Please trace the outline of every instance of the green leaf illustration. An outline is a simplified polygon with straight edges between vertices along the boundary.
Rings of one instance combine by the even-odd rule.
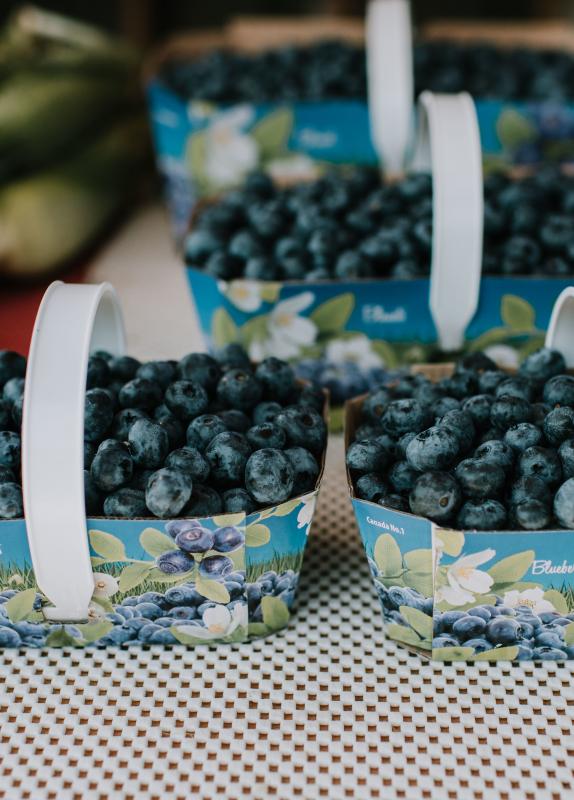
[[[266,545],[270,541],[271,535],[269,527],[260,523],[256,523],[247,526],[246,531],[246,547],[258,547]]]
[[[564,641],[567,646],[571,646],[574,645],[574,622],[572,622],[568,625],[564,627]]]
[[[51,647],[61,647],[78,646],[78,641],[65,630],[63,626],[59,625],[50,631],[46,639],[46,646]]]
[[[383,340],[371,340],[371,347],[376,354],[381,358],[387,368],[392,369],[399,365],[399,359],[392,345]]]
[[[435,535],[442,545],[442,551],[447,555],[453,557],[459,556],[464,545],[465,538],[462,532],[454,530],[439,529],[435,531]]]
[[[83,624],[76,625],[81,632],[83,641],[87,643],[91,643],[96,641],[107,634],[114,626],[113,622],[106,620],[99,620]]]
[[[535,552],[532,550],[527,550],[508,557],[501,560],[488,569],[488,573],[493,579],[495,584],[515,582],[520,580],[530,567],[535,557]]]
[[[404,561],[406,569],[423,573],[427,572],[432,573],[432,550],[429,548],[421,549],[423,548],[410,551],[404,554]]]
[[[109,599],[104,597],[92,596],[91,602],[97,605],[101,608],[108,613],[114,612],[115,610],[113,603]]]
[[[227,310],[220,306],[213,315],[212,320],[212,337],[214,345],[219,348],[237,340],[238,336],[238,329]]]
[[[527,301],[520,297],[513,295],[507,294],[503,296],[501,303],[501,317],[504,323],[513,330],[524,332],[529,331],[535,327],[535,310]]]
[[[248,635],[251,637],[259,637],[266,636],[270,632],[268,627],[263,623],[249,623],[248,630]]]
[[[408,569],[403,576],[403,580],[405,585],[418,591],[426,597],[432,596],[433,588],[432,574],[428,573],[416,572]]]
[[[453,647],[434,648],[432,651],[432,659],[440,661],[464,661],[471,660],[474,656],[474,650],[470,647],[457,646]]]
[[[499,661],[506,660],[510,661],[515,660],[518,654],[518,647],[514,646],[504,647],[496,648],[479,653],[473,656],[473,660],[478,661]]]
[[[153,567],[153,564],[132,563],[124,567],[119,577],[118,582],[120,591],[127,592],[139,585],[148,577]]]
[[[352,293],[345,293],[326,301],[320,305],[310,314],[310,318],[315,324],[321,334],[335,334],[344,329],[352,313],[355,302],[354,297]]]
[[[281,287],[281,283],[269,281],[264,281],[259,284],[260,295],[262,300],[269,303],[274,303],[278,300]]]
[[[565,615],[569,613],[568,603],[566,599],[559,590],[550,590],[544,591],[544,599],[552,603],[557,611],[561,614]]]
[[[212,642],[217,640],[195,637],[177,628],[177,626],[169,627],[169,630],[178,642],[184,645],[196,645],[214,643]]]
[[[288,607],[279,597],[266,596],[261,600],[261,605],[264,624],[272,631],[278,630],[283,628],[289,623],[290,613]]]
[[[260,160],[264,161],[278,156],[284,153],[287,149],[287,145],[293,126],[293,111],[289,108],[281,108],[264,117],[251,128],[250,134],[256,142],[258,146],[260,156]]]
[[[373,556],[379,570],[383,576],[388,577],[396,576],[402,574],[402,558],[400,549],[393,537],[389,534],[381,534],[378,538],[375,544]]]
[[[152,565],[152,567],[149,572],[147,578],[150,581],[166,584],[175,584],[189,582],[193,582],[195,575],[195,568],[193,568],[189,571],[185,573],[173,574],[167,574]]]
[[[109,561],[115,562],[126,561],[127,557],[124,545],[118,538],[111,534],[98,530],[91,530],[89,533],[89,539],[92,549],[100,556]]]
[[[411,628],[395,623],[386,625],[385,630],[385,635],[390,638],[413,646],[420,647],[421,645],[421,638]]]
[[[32,588],[17,593],[4,604],[4,608],[11,622],[16,623],[25,620],[33,611],[33,606],[36,594],[36,590]]]
[[[202,578],[201,576],[198,576],[195,586],[197,592],[213,602],[226,604],[230,602],[230,596],[228,591],[223,583],[214,580]]]
[[[268,337],[268,324],[269,314],[261,314],[251,319],[238,329],[238,335],[245,348],[248,348],[253,342],[266,340]]]
[[[300,498],[294,498],[283,503],[275,508],[272,515],[278,517],[283,517],[288,515],[298,507],[302,504]]]
[[[431,639],[433,630],[433,618],[416,609],[408,606],[401,606],[399,610],[401,614],[414,631],[421,637],[425,639]]]
[[[242,642],[246,640],[247,630],[244,626],[238,626],[231,634],[224,637],[224,641],[230,643],[237,643]]]
[[[213,517],[213,521],[216,526],[221,527],[225,527],[229,526],[234,527],[241,526],[244,522],[246,515],[242,512],[240,513],[235,513],[223,515]]]
[[[148,554],[154,558],[158,557],[164,553],[177,549],[173,539],[155,528],[150,528],[143,529],[139,540],[142,547]]]
[[[523,115],[511,108],[506,108],[500,115],[496,123],[496,129],[500,142],[505,149],[513,150],[521,145],[535,140],[537,136],[536,127]]]
[[[209,188],[205,170],[207,142],[205,131],[201,131],[192,135],[188,138],[186,150],[186,159],[190,173],[194,180],[198,185],[201,192],[205,192]]]
[[[478,598],[467,604],[454,606],[444,601],[435,604],[435,609],[441,612],[450,610],[467,611],[477,606],[477,600],[479,600],[481,605],[495,605],[496,601],[496,596],[492,594],[479,595]]]

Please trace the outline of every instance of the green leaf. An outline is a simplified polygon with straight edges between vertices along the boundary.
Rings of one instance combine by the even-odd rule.
[[[230,595],[224,584],[215,580],[207,579],[198,576],[195,586],[197,592],[213,602],[226,604],[230,602]]]
[[[345,293],[326,301],[320,305],[310,314],[310,318],[315,324],[321,333],[335,334],[344,329],[353,311],[355,303],[354,295],[351,293]]]
[[[410,551],[404,554],[404,561],[406,569],[422,573],[432,573],[432,550],[429,548],[421,549],[423,548]]]
[[[272,631],[275,631],[283,628],[289,623],[290,613],[288,607],[279,597],[266,596],[261,600],[261,605],[264,624]]]
[[[220,306],[213,315],[212,320],[212,338],[214,344],[218,349],[232,342],[238,341],[238,329],[227,310]]]
[[[382,575],[387,577],[400,575],[402,572],[402,560],[400,548],[391,534],[380,534],[375,544],[373,556],[378,568]]]
[[[244,626],[239,626],[229,635],[224,637],[224,641],[228,643],[235,643],[244,642],[247,637],[247,630]]]
[[[277,157],[286,151],[288,142],[293,126],[293,112],[291,108],[285,107],[277,110],[265,116],[251,128],[250,135],[256,142],[259,150],[260,160],[266,160]]]
[[[402,577],[405,585],[418,591],[426,597],[431,597],[433,593],[433,588],[432,573],[424,573],[407,570]]]
[[[471,660],[475,654],[473,648],[458,646],[459,647],[453,647],[433,648],[432,653],[432,659],[440,661],[464,661]]]
[[[154,558],[158,557],[164,553],[177,549],[175,543],[172,538],[158,530],[150,527],[143,530],[140,536],[139,540],[142,547],[148,554]],[[150,564],[150,568],[154,565]]]
[[[192,135],[188,138],[186,150],[186,159],[190,173],[202,193],[208,189],[208,183],[205,172],[206,154],[206,145],[207,143],[205,131],[201,131]]]
[[[259,285],[260,295],[262,300],[269,303],[275,303],[278,299],[282,284],[278,282],[266,281],[262,281]]]
[[[509,330],[505,327],[495,327],[487,331],[472,341],[467,348],[468,352],[475,352],[486,349],[488,347],[501,343],[507,343],[509,339]]]
[[[574,645],[574,622],[572,622],[568,625],[564,627],[564,641],[567,646],[571,646]]]
[[[271,540],[271,533],[268,526],[258,523],[247,525],[246,532],[246,547],[258,547],[266,545]]]
[[[504,149],[514,150],[523,144],[534,141],[537,136],[536,128],[528,119],[513,108],[506,108],[499,116],[496,123],[496,129],[500,142]]]
[[[83,624],[76,625],[81,632],[83,641],[87,643],[91,643],[96,641],[106,635],[114,626],[113,622],[106,620],[99,620]]]
[[[4,608],[11,622],[16,623],[24,620],[34,611],[33,606],[36,594],[36,590],[32,588],[17,593],[4,604]]]
[[[413,646],[420,647],[421,643],[420,637],[411,628],[395,623],[385,625],[385,635],[390,638]]]
[[[91,557],[91,563],[93,568],[96,568],[103,565],[104,564],[108,563],[107,559],[99,557]]]
[[[149,576],[151,571],[153,568],[153,564],[145,564],[135,563],[133,564],[128,564],[121,572],[118,579],[119,589],[122,592],[127,592],[138,586]]]
[[[407,606],[401,606],[399,610],[401,614],[414,631],[421,637],[425,639],[432,639],[433,623],[432,617],[428,616],[418,609]]]
[[[241,512],[242,513],[237,513],[215,516],[213,519],[214,524],[219,527],[225,527],[229,526],[233,527],[242,526],[246,517],[245,513]]]
[[[399,359],[392,345],[383,340],[371,340],[371,347],[376,354],[381,358],[387,368],[391,369],[396,368],[399,364]]]
[[[495,584],[506,583],[511,583],[520,580],[530,567],[535,557],[535,552],[532,550],[527,550],[508,557],[501,560],[488,569],[488,573],[493,579]]]
[[[191,582],[194,580],[195,572],[195,567],[187,572],[174,575],[172,574],[167,574],[152,565],[148,574],[147,579],[154,582],[168,584],[176,584],[180,583]]]
[[[61,647],[78,646],[79,642],[65,630],[63,626],[59,625],[50,631],[46,639],[46,646],[51,647]]]
[[[245,324],[238,329],[237,335],[244,347],[248,348],[254,342],[265,341],[268,337],[268,326],[269,314],[262,314],[248,320]]]
[[[544,592],[544,599],[552,603],[557,611],[561,614],[565,615],[569,613],[569,609],[567,600],[560,591],[551,589]]]
[[[501,661],[503,660],[512,661],[516,659],[518,654],[518,647],[514,646],[504,647],[496,648],[479,653],[473,656],[473,660],[480,661]]]
[[[127,561],[127,556],[124,545],[121,540],[111,534],[98,530],[91,530],[89,533],[89,539],[91,547],[98,555],[111,562]]]
[[[447,555],[453,557],[457,557],[461,552],[464,545],[465,538],[463,533],[455,530],[437,529],[434,534],[442,544],[442,551]]]
[[[513,330],[524,332],[531,330],[535,327],[535,310],[527,301],[520,297],[508,294],[503,296],[501,303],[501,317],[504,323]]]
[[[91,602],[96,604],[103,609],[108,613],[112,613],[115,609],[113,604],[108,598],[102,597],[92,596]]]
[[[513,582],[495,583],[490,587],[490,592],[501,595],[513,590],[521,592],[530,589],[541,588],[541,583],[522,581],[511,581]]]
[[[169,630],[177,641],[184,645],[193,645],[210,644],[218,640],[195,637],[179,630],[177,626],[169,627]]]
[[[249,623],[248,629],[248,633],[249,637],[259,637],[266,636],[270,632],[268,627],[263,623]]]

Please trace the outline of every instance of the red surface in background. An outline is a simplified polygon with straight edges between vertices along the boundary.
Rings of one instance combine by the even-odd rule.
[[[0,286],[0,349],[12,350],[27,355],[37,310],[45,290],[53,280],[49,279],[41,283],[37,283],[32,286],[19,287],[15,286],[10,287]],[[83,282],[85,275],[86,265],[66,272],[65,281],[76,282]]]

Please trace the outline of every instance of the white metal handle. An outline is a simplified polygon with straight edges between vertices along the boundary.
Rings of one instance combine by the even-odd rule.
[[[401,173],[404,169],[413,129],[413,109],[414,89],[412,36],[410,6],[409,0],[370,0],[367,7],[366,22],[366,44],[369,110],[372,142],[387,176]]]
[[[28,540],[37,584],[53,606],[44,610],[47,619],[65,621],[86,619],[94,586],[88,542],[84,495],[83,468],[84,412],[88,356],[91,350],[103,349],[115,354],[125,353],[125,336],[121,310],[114,289],[110,284],[90,285],[65,284],[59,281],[51,284],[44,296],[36,318],[27,367],[22,426],[22,482]]]
[[[562,354],[568,368],[574,367],[574,287],[568,287],[561,292],[554,304],[545,339],[545,347],[559,351]]]
[[[433,183],[433,225],[430,291],[430,307],[437,332],[440,347],[446,351],[457,350],[462,346],[466,329],[477,309],[480,287],[483,238],[483,181],[481,143],[475,106],[470,94],[442,95],[424,91],[419,98],[417,138],[412,165],[412,170],[431,171]]]

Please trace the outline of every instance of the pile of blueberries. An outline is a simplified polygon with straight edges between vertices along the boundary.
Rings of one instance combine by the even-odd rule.
[[[556,611],[537,614],[529,605],[513,607],[505,606],[501,597],[496,595],[495,605],[480,605],[466,611],[454,610],[433,613],[433,598],[426,598],[414,588],[394,586],[387,588],[379,581],[375,582],[387,622],[408,626],[407,622],[399,610],[402,605],[415,608],[433,618],[433,648],[466,647],[473,648],[475,653],[481,653],[499,647],[518,646],[517,660],[561,660],[574,657],[574,647],[566,644],[564,640],[564,629],[574,621],[574,613],[563,615]]]
[[[276,187],[268,176],[258,171],[247,178],[244,187],[230,192],[198,214],[184,247],[187,263],[219,279],[229,280],[241,277],[264,281],[304,281],[374,279],[382,278],[403,279],[423,278],[429,275],[432,243],[432,184],[429,175],[414,174],[397,183],[381,185],[377,170],[359,167],[348,171],[331,171],[318,180],[285,188]],[[519,181],[497,172],[485,178],[483,273],[490,275],[560,277],[571,276],[574,256],[574,178],[550,167]]]
[[[107,614],[105,618],[113,622],[114,627],[94,644],[98,646],[130,644],[177,644],[177,640],[169,629],[180,622],[186,626],[201,626],[204,612],[215,605],[197,592],[193,583],[184,583],[168,589],[165,593],[150,591],[137,595],[126,596],[113,612]],[[273,571],[267,571],[251,583],[246,583],[244,573],[240,571],[228,571],[223,580],[231,599],[226,607],[231,612],[236,604],[244,603],[246,594],[250,622],[262,622],[261,601],[264,596],[279,597],[290,609],[293,605],[298,577],[291,569],[279,574]],[[25,647],[40,648],[45,646],[46,638],[53,628],[47,625],[25,621],[11,622],[3,605],[16,594],[16,590],[7,590],[0,592],[0,647]],[[64,625],[64,631],[71,637],[82,639],[81,631],[74,625]],[[37,594],[35,608],[41,608],[42,596]]]
[[[195,60],[171,60],[162,69],[162,80],[182,97],[221,103],[242,102],[260,103],[305,100],[326,100],[338,98],[365,98],[366,92],[365,52],[361,47],[340,41],[324,41],[308,46],[290,46],[249,55],[228,51],[214,51]],[[501,98],[509,100],[546,100],[562,101],[574,98],[574,59],[570,53],[549,50],[500,48],[486,44],[461,45],[450,41],[418,43],[414,51],[415,93],[428,89],[438,92],[468,91],[474,96],[482,98]]]
[[[574,530],[574,376],[566,374],[562,354],[543,348],[527,357],[514,377],[502,371],[483,353],[470,354],[457,363],[453,375],[436,383],[419,374],[411,374],[369,393],[362,407],[361,422],[345,457],[357,497],[464,530],[548,529],[556,527]]]
[[[84,451],[86,508],[88,515],[133,518],[207,517],[224,512],[251,512],[283,502],[315,488],[327,433],[323,416],[324,392],[297,382],[292,367],[273,357],[254,367],[240,345],[228,345],[216,357],[194,352],[177,361],[155,361],[144,363],[128,356],[114,357],[102,351],[89,359],[85,405]],[[20,433],[26,359],[8,351],[0,351],[0,519],[11,519],[23,516],[20,480]]]

